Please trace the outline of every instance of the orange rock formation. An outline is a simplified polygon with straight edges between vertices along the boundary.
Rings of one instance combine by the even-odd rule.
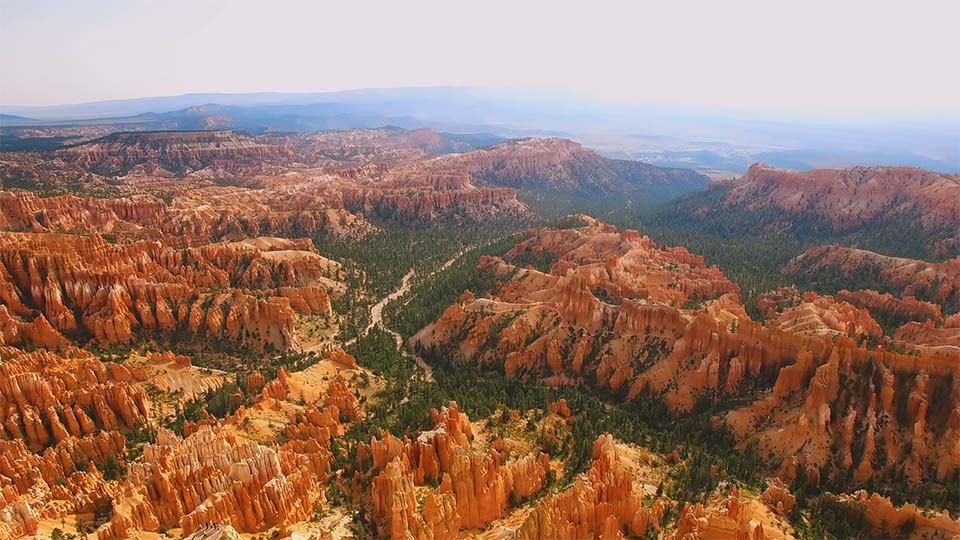
[[[743,441],[757,440],[762,456],[772,455],[788,465],[786,475],[853,470],[854,482],[903,473],[914,481],[951,479],[960,465],[960,355],[946,351],[903,354],[882,350],[869,350],[845,334],[878,336],[881,330],[866,311],[824,296],[809,295],[781,315],[794,314],[765,327],[749,319],[729,296],[709,301],[699,310],[680,309],[694,289],[718,295],[733,288],[717,270],[699,266],[684,252],[657,248],[646,253],[677,255],[669,267],[663,259],[625,267],[621,273],[609,272],[623,264],[597,253],[634,252],[647,241],[589,222],[583,228],[540,232],[508,254],[508,260],[522,262],[521,254],[549,254],[550,274],[491,259],[481,262],[481,271],[491,272],[502,284],[488,299],[466,295],[413,339],[425,351],[433,347],[452,358],[459,354],[472,363],[502,365],[507,375],[552,384],[576,384],[600,389],[619,400],[661,395],[675,411],[688,411],[701,397],[727,395],[753,401],[724,415],[728,424]],[[642,283],[642,297],[636,300],[620,291],[635,290]],[[809,304],[812,323],[806,326],[801,315]],[[601,289],[612,302],[600,301],[592,291]]]
[[[932,263],[920,260],[885,256],[874,252],[834,245],[811,248],[791,261],[785,270],[790,273],[805,274],[828,271],[842,275],[856,275],[861,274],[874,275],[886,290],[897,293],[900,297],[906,299],[910,297],[941,305],[945,313],[954,313],[960,310],[960,257],[937,263]]]
[[[388,435],[382,440],[374,438],[369,448],[376,473],[371,486],[372,513],[380,535],[390,538],[456,538],[459,530],[480,528],[504,515],[513,500],[524,500],[543,489],[549,463],[546,454],[532,455],[509,459],[494,447],[485,452],[471,450],[470,443],[473,437],[469,421],[458,409],[455,403],[442,409],[433,411],[434,430],[422,433],[414,440],[401,441]],[[415,486],[440,482],[439,490],[429,492],[422,516],[416,513]]]
[[[723,205],[742,208],[748,211],[770,209],[782,213],[786,221],[792,216],[814,218],[839,231],[854,230],[870,222],[903,223],[918,227],[929,237],[932,250],[944,256],[957,253],[960,243],[960,209],[956,203],[960,198],[960,177],[911,167],[855,167],[844,169],[822,169],[800,172],[778,169],[757,163],[751,166],[745,176],[723,183],[730,188]]]
[[[516,532],[516,538],[524,540],[566,540],[604,538],[617,538],[629,533],[646,538],[649,530],[658,531],[665,508],[661,500],[648,507],[643,504],[643,496],[634,485],[631,472],[621,460],[616,444],[608,434],[597,439],[593,447],[593,464],[587,473],[578,477],[573,486],[558,494],[549,496],[536,505]]]
[[[5,342],[54,346],[64,344],[61,334],[81,339],[87,336],[102,344],[130,341],[138,330],[172,331],[181,329],[195,335],[222,336],[251,346],[284,349],[295,345],[295,313],[331,315],[330,299],[323,282],[331,267],[326,260],[309,251],[262,251],[229,244],[209,245],[197,248],[173,249],[153,240],[113,246],[97,235],[87,237],[55,234],[0,233],[0,296],[5,304],[0,316]]]

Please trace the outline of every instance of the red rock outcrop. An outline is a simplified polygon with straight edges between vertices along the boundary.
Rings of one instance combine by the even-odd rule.
[[[929,302],[919,301],[912,297],[898,298],[888,293],[882,294],[872,290],[861,290],[855,291],[841,290],[835,295],[837,299],[858,307],[868,309],[875,319],[887,321],[897,326],[912,321],[920,322],[929,321],[940,322],[943,318],[940,306]]]
[[[481,262],[481,269],[501,284],[487,299],[465,295],[434,323],[413,337],[423,351],[434,350],[475,364],[502,366],[507,375],[548,384],[592,386],[617,399],[646,399],[647,395],[661,396],[674,411],[688,411],[703,397],[729,395],[749,402],[724,416],[741,441],[758,440],[761,454],[786,462],[797,460],[788,476],[810,472],[854,470],[855,482],[902,473],[914,481],[950,479],[960,462],[960,429],[938,429],[960,421],[960,356],[945,350],[904,354],[866,347],[867,342],[846,336],[880,336],[880,330],[867,311],[829,298],[811,294],[783,312],[782,316],[810,306],[814,323],[799,334],[801,317],[787,317],[766,327],[749,319],[731,296],[716,298],[697,311],[677,308],[688,297],[676,295],[704,283],[698,276],[711,275],[709,270],[676,262],[672,266],[632,265],[615,281],[596,269],[605,265],[592,262],[596,243],[636,245],[636,240],[620,237],[595,224],[579,230],[543,231],[510,253],[513,257],[534,251],[541,254],[562,253],[539,259],[551,263],[549,275],[492,258]],[[630,289],[624,286],[601,294],[614,302],[601,301],[591,292],[607,285],[645,284],[642,301],[610,293]],[[703,290],[723,293],[722,274]],[[597,236],[593,241],[576,240],[581,235]]]
[[[942,256],[955,255],[960,246],[960,207],[955,202],[960,199],[960,177],[911,167],[855,167],[844,169],[819,169],[801,172],[778,169],[757,163],[751,166],[744,177],[722,183],[720,187],[729,188],[723,204],[747,212],[773,209],[779,217],[777,221],[788,222],[795,217],[819,220],[837,231],[851,231],[870,223],[879,222],[916,227],[925,233],[930,248]]]
[[[782,538],[778,531],[774,532],[775,536],[768,536],[765,532],[762,517],[751,512],[751,508],[741,499],[738,487],[733,487],[727,497],[715,508],[707,507],[702,504],[686,504],[681,512],[674,538],[681,540],[720,539],[743,540],[762,540],[768,538]]]
[[[795,507],[797,502],[795,497],[781,481],[777,480],[768,485],[761,497],[764,503],[775,509],[778,513],[787,514],[791,512]]]
[[[326,448],[313,439],[290,441],[276,449],[238,440],[226,430],[204,426],[184,440],[161,429],[155,445],[146,445],[141,460],[129,465],[127,475],[113,503],[114,517],[100,532],[100,539],[125,537],[128,530],[156,531],[160,528],[180,528],[183,535],[190,535],[210,523],[229,525],[241,532],[257,532],[307,519],[323,499],[322,485],[328,473],[331,456]]]
[[[183,540],[241,540],[240,536],[232,526],[228,525],[212,524],[212,523],[199,528]]]
[[[298,183],[286,187],[281,181],[293,182],[289,176],[285,175],[276,180],[269,178],[262,180],[269,188],[256,189],[237,186],[201,186],[179,193],[168,209],[168,214],[158,227],[169,243],[177,239],[184,245],[199,245],[218,240],[240,241],[263,234],[288,237],[323,236],[338,238],[355,238],[363,236],[376,229],[361,215],[353,213],[345,208],[340,190],[348,186],[327,177],[316,179],[308,175],[296,176]]]
[[[99,469],[112,462],[122,467],[126,453],[125,437],[120,431],[149,423],[150,407],[147,396],[136,383],[138,372],[118,363],[104,363],[84,351],[70,347],[58,354],[43,350],[28,352],[3,345],[0,349],[0,454],[0,533],[12,538],[35,533],[38,519],[59,519],[70,515],[88,513],[109,504],[116,487],[116,482],[106,482]]]
[[[590,218],[581,217],[584,226],[578,229],[545,230],[513,249],[504,260],[488,258],[481,260],[480,270],[505,283],[492,299],[463,299],[465,303],[452,305],[436,323],[413,337],[423,347],[444,343],[454,335],[466,335],[466,340],[458,345],[466,357],[482,363],[501,358],[507,374],[562,384],[571,383],[592,373],[598,385],[606,386],[614,393],[627,392],[627,382],[666,353],[674,341],[680,337],[688,320],[679,306],[737,292],[737,288],[716,267],[706,267],[702,259],[681,248],[664,248],[633,231],[619,232]],[[550,273],[515,266],[530,260],[551,260]],[[629,363],[621,360],[627,357],[635,359]]]
[[[106,483],[97,467],[102,465],[112,456],[122,456],[125,449],[124,437],[117,431],[103,431],[95,434],[80,436],[70,436],[39,453],[35,453],[26,447],[23,440],[10,440],[0,441],[0,477],[3,483],[4,503],[15,504],[19,501],[30,501],[33,511],[45,518],[56,518],[92,511],[94,507],[110,500],[115,486]]]
[[[622,460],[615,442],[610,435],[603,435],[595,441],[593,448],[593,464],[586,474],[580,475],[571,487],[564,491],[547,497],[537,504],[516,532],[516,538],[523,540],[566,540],[604,538],[617,538],[627,534],[646,538],[649,530],[658,531],[665,508],[662,501],[655,501],[652,506],[643,505],[644,496],[634,485],[631,472]]]
[[[143,227],[157,225],[166,211],[166,206],[162,201],[142,196],[115,199],[78,197],[70,195],[42,198],[31,192],[10,192],[0,191],[0,229],[27,232],[60,232],[78,234],[89,234],[93,233],[132,236],[143,232]]]
[[[960,352],[960,314],[956,314],[945,319],[942,326],[937,327],[931,320],[923,323],[911,322],[904,325],[897,329],[894,338],[898,341],[918,345],[925,349],[946,352]]]
[[[15,502],[0,509],[0,537],[7,538],[16,538],[29,535],[36,535],[38,528],[38,515],[31,505],[25,501],[20,500]]]
[[[373,517],[379,536],[393,540],[406,540],[412,538],[419,540],[454,540],[460,526],[460,521],[453,498],[449,493],[438,494],[430,493],[428,497],[422,513],[418,511],[412,473],[406,471],[401,461],[393,460],[388,464],[383,472],[375,477],[371,492],[373,511]]]
[[[581,229],[544,230],[509,252],[506,258],[514,264],[498,259],[483,259],[479,269],[504,283],[492,299],[463,298],[463,303],[451,306],[440,319],[413,338],[424,348],[447,342],[452,336],[465,335],[466,339],[457,345],[466,357],[478,363],[501,360],[508,375],[539,379],[549,383],[571,384],[588,377],[617,396],[626,394],[638,374],[668,354],[688,323],[686,313],[677,307],[699,300],[715,299],[738,290],[716,267],[706,267],[702,259],[681,248],[664,248],[633,231],[619,232],[590,218],[580,217]],[[735,327],[743,308],[721,308],[708,302],[709,312],[720,314]],[[530,260],[550,260],[550,274],[514,266]]]
[[[57,332],[80,339],[87,336],[102,344],[130,341],[138,330],[174,331],[181,328],[195,335],[221,336],[259,348],[270,346],[280,350],[295,346],[295,313],[329,316],[332,312],[324,281],[336,267],[315,253],[304,251],[264,251],[231,244],[209,245],[197,248],[173,249],[153,240],[113,246],[96,235],[87,237],[54,234],[0,233],[0,293],[11,308],[0,315],[5,340],[9,343],[52,341],[61,346],[63,341],[43,325],[48,321]],[[32,328],[10,322],[10,314],[32,322]]]
[[[454,167],[464,167],[471,176],[480,181],[514,187],[567,192],[583,192],[607,194],[627,193],[648,188],[678,193],[694,191],[705,186],[708,181],[706,177],[690,170],[663,168],[635,161],[605,158],[573,141],[556,138],[531,138],[509,141],[462,154],[436,157],[426,164],[427,168],[448,169]]]
[[[940,305],[945,313],[954,313],[960,310],[960,258],[933,263],[920,260],[886,256],[870,251],[833,245],[813,247],[789,262],[785,270],[789,273],[800,275],[823,273],[840,276],[859,275],[871,276],[871,280],[880,283],[884,290],[895,293],[902,299],[911,298]]]
[[[844,335],[852,337],[880,337],[884,331],[865,308],[859,308],[831,296],[821,296],[814,293],[806,293],[799,304],[785,309],[773,320],[768,321],[768,326],[797,334],[820,335]]]
[[[104,364],[89,354],[76,349],[70,349],[62,356],[43,350],[28,353],[9,347],[0,347],[0,354],[5,359],[0,365],[0,418],[2,422],[0,438],[22,440],[35,452],[70,439],[100,432],[132,427],[147,418],[148,398],[141,389],[131,384],[135,381],[129,370],[121,364]]]
[[[960,537],[960,520],[952,519],[950,515],[944,512],[940,513],[921,510],[911,503],[897,508],[888,498],[861,490],[853,494],[827,497],[827,503],[835,506],[845,512],[852,523],[861,522],[866,525],[866,530],[872,534],[891,537],[909,536],[913,533],[924,535],[933,533],[933,537],[950,538]]]
[[[358,369],[358,365],[356,359],[351,355],[347,353],[342,349],[334,349],[325,353],[325,359],[332,362],[339,364],[349,369]]]
[[[544,489],[549,460],[545,454],[509,458],[494,447],[482,452],[469,448],[473,437],[469,421],[454,404],[431,413],[436,426],[432,431],[420,433],[415,440],[400,440],[388,435],[381,440],[374,438],[369,448],[376,474],[373,479],[371,489],[372,512],[379,535],[391,538],[456,538],[459,530],[480,528],[504,515],[514,501],[526,499]],[[438,483],[438,491],[430,491],[422,517],[416,514],[414,486]]]

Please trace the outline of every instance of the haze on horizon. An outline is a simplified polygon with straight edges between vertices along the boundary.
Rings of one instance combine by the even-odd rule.
[[[592,2],[515,2],[496,0],[474,5],[438,0],[407,3],[365,0],[335,4],[276,0],[267,6],[247,0],[104,1],[90,2],[4,0],[0,4],[0,30],[16,52],[0,56],[0,105],[36,106],[197,92],[317,92],[361,88],[425,86],[472,86],[547,89],[618,102],[749,107],[810,107],[929,111],[960,109],[960,70],[956,70],[956,21],[960,19],[960,4],[931,0],[907,3],[880,1],[833,2],[817,0],[793,4],[766,1],[641,3],[622,1]]]

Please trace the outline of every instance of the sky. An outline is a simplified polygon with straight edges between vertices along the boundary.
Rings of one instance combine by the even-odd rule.
[[[6,50],[0,57],[0,105],[47,105],[197,92],[313,92],[361,88],[456,85],[560,90],[613,102],[748,107],[829,105],[839,107],[960,108],[960,38],[955,27],[960,19],[960,1],[804,0],[541,1],[373,0],[310,1],[186,0],[92,0],[84,1],[0,0],[0,30]]]

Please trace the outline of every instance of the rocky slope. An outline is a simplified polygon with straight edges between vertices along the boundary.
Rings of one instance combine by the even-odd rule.
[[[148,412],[148,399],[144,391],[132,385],[140,374],[118,364],[105,364],[84,351],[68,347],[62,355],[40,350],[28,353],[8,346],[2,346],[4,362],[0,367],[0,411],[2,415],[2,439],[14,446],[22,444],[35,453],[50,447],[64,455],[60,445],[70,446],[87,437],[131,427],[145,420]],[[60,466],[43,474],[50,481],[72,472],[75,465],[86,465],[87,459],[82,454],[70,456],[71,463],[60,462]],[[106,457],[104,452],[90,457]]]
[[[679,194],[698,190],[707,185],[707,178],[691,170],[662,168],[639,162],[605,158],[573,141],[556,138],[542,139],[524,139],[506,142],[460,155],[436,158],[434,162],[441,167],[454,162],[464,162],[471,175],[484,182],[536,191],[587,192],[599,195],[637,191]]]
[[[0,156],[0,179],[5,187],[56,193],[75,192],[109,197],[129,205],[150,204],[165,233],[180,236],[204,235],[203,241],[265,234],[355,236],[370,232],[363,215],[371,215],[391,221],[420,222],[444,218],[485,219],[493,216],[526,214],[527,208],[517,200],[517,189],[549,198],[557,194],[590,193],[608,198],[617,195],[662,199],[703,188],[708,179],[692,171],[661,168],[642,163],[604,158],[574,142],[562,139],[527,139],[505,142],[477,150],[468,139],[425,130],[380,129],[253,136],[229,131],[120,132],[48,153],[10,153]],[[2,207],[9,223],[4,229],[65,231],[124,225],[117,232],[125,232],[131,227],[116,222],[103,202],[20,200],[9,194]],[[115,216],[122,221],[134,221],[148,215]],[[63,203],[78,202],[76,210],[63,211]],[[34,206],[42,215],[23,215]]]
[[[102,362],[78,349],[68,349],[62,356],[45,352],[23,353],[4,346],[3,356],[12,359],[0,368],[0,404],[4,413],[0,478],[4,492],[0,504],[0,536],[14,538],[50,530],[49,525],[77,515],[105,514],[109,518],[95,523],[89,538],[108,539],[139,537],[170,530],[179,537],[261,532],[267,530],[285,531],[290,525],[305,521],[326,504],[323,490],[331,471],[331,440],[344,434],[343,423],[359,419],[359,403],[351,388],[357,367],[330,367],[339,377],[308,402],[285,401],[297,376],[281,372],[278,378],[266,384],[249,409],[241,407],[219,424],[215,418],[187,427],[182,437],[162,428],[134,454],[130,453],[134,428],[142,429],[158,421],[144,388],[150,389],[157,375],[141,366]],[[280,421],[282,426],[269,432],[269,438],[278,444],[262,444],[253,439],[264,416]],[[167,355],[157,355],[149,362],[158,367]],[[153,393],[161,400],[171,396]]]
[[[3,335],[7,343],[56,347],[66,336],[84,343],[88,338],[102,345],[130,342],[138,332],[155,331],[219,338],[223,337],[242,345],[283,350],[295,345],[295,314],[331,316],[330,298],[324,282],[336,269],[335,264],[312,252],[301,250],[262,250],[242,244],[213,244],[197,248],[175,249],[156,241],[143,241],[125,245],[111,245],[96,235],[87,237],[42,233],[0,233],[0,292],[2,316],[9,321]],[[42,341],[21,326],[39,320],[52,327]]]
[[[527,499],[544,488],[549,459],[544,453],[511,458],[501,449],[491,448],[484,452],[472,447],[474,437],[469,420],[458,409],[454,403],[445,408],[432,412],[435,429],[420,434],[414,441],[401,441],[389,435],[384,440],[372,439],[369,449],[362,447],[362,452],[371,454],[374,472],[370,495],[374,520],[381,536],[394,539],[407,538],[408,534],[424,538],[455,538],[460,530],[479,529],[504,515],[513,501]],[[422,515],[416,511],[415,486],[439,483],[438,491],[429,493]]]
[[[156,225],[166,211],[166,206],[161,201],[142,196],[118,199],[98,199],[68,195],[56,197],[42,198],[31,192],[0,192],[0,229],[27,232],[39,232],[50,231],[85,234],[96,232],[103,234],[139,234],[145,226]]]
[[[786,476],[809,475],[808,482],[836,481],[850,470],[854,485],[873,479],[904,475],[912,481],[952,481],[960,464],[960,387],[956,386],[960,357],[944,349],[904,354],[865,348],[882,332],[867,310],[815,293],[791,302],[766,326],[751,320],[737,300],[736,289],[717,269],[704,267],[702,260],[680,248],[664,248],[639,235],[587,220],[578,228],[538,231],[532,239],[518,245],[504,260],[487,259],[480,268],[496,286],[487,298],[465,295],[413,339],[417,347],[426,353],[502,370],[509,376],[556,385],[581,385],[620,401],[661,397],[673,411],[690,411],[699,400],[734,399],[738,404],[722,416],[743,443],[758,442],[761,454],[783,464]],[[550,272],[521,267],[532,253],[544,255]],[[693,297],[704,304],[688,303]]]
[[[146,423],[149,417],[150,401],[145,392],[135,384],[145,375],[122,365],[102,362],[85,351],[69,347],[59,354],[41,350],[29,353],[4,345],[0,350],[4,361],[0,366],[0,483],[3,495],[0,499],[0,537],[11,538],[37,534],[39,521],[48,517],[92,513],[102,506],[113,495],[113,488],[104,483],[102,469],[125,451],[125,440],[121,432]]]
[[[720,219],[746,231],[764,230],[848,237],[878,243],[913,243],[921,237],[923,248],[935,257],[955,257],[960,251],[960,210],[956,202],[960,197],[960,177],[910,167],[857,167],[845,169],[822,169],[800,172],[779,169],[755,163],[743,177],[713,185],[710,190],[693,197],[683,205],[689,215],[701,219]]]
[[[586,474],[579,477],[572,486],[561,492],[544,499],[527,516],[517,531],[516,538],[525,540],[578,539],[617,537],[625,530],[644,537],[654,537],[660,528],[665,511],[665,500],[658,500],[649,505],[644,504],[649,498],[633,481],[632,472],[622,458],[618,447],[611,436],[603,436],[594,442],[592,454],[593,464]]]
[[[857,338],[871,337],[878,338],[883,332],[880,326],[871,315],[869,310],[843,300],[851,295],[823,296],[811,292],[800,295],[795,288],[779,296],[787,298],[785,304],[768,310],[768,326],[796,334],[842,336]],[[761,298],[757,303],[764,303],[767,298]]]
[[[171,131],[167,132],[121,132],[56,151],[56,158],[95,173],[103,175],[123,175],[135,169],[161,176],[173,174],[179,175],[206,167],[220,160],[248,162],[275,161],[293,156],[287,151],[279,146],[264,144],[250,136],[230,131],[199,131],[193,132]]]
[[[876,288],[885,293],[892,293],[907,302],[910,298],[940,305],[944,313],[954,313],[960,310],[960,258],[935,263],[914,259],[887,256],[866,250],[833,245],[812,247],[792,260],[784,270],[791,275],[802,276],[820,287],[835,282],[852,288],[857,282]],[[885,309],[899,310],[891,306]]]
[[[922,323],[916,322],[907,323],[897,329],[895,335],[896,340],[931,349],[947,352],[960,352],[960,314],[956,314],[945,319],[941,326],[937,326],[930,320]]]

